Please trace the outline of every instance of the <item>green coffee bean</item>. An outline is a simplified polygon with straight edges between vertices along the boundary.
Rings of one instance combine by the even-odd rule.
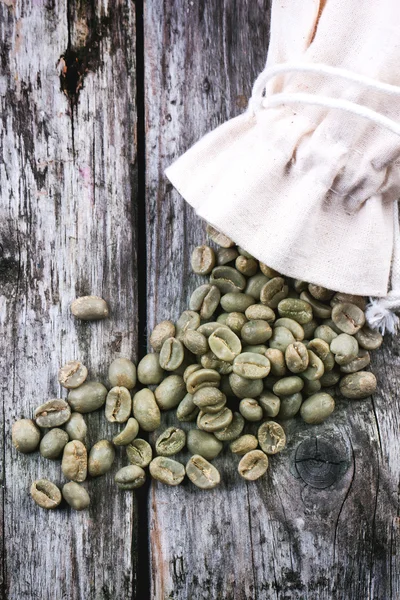
[[[152,449],[149,443],[145,439],[137,438],[130,443],[130,444],[126,446],[126,451],[128,459],[130,463],[143,468],[147,467],[150,463],[152,459],[153,453]]]
[[[190,422],[195,421],[199,412],[199,408],[194,404],[193,399],[193,395],[187,393],[180,403],[177,409],[176,415],[179,421],[184,422]]]
[[[145,431],[153,431],[160,426],[161,418],[160,410],[155,399],[154,393],[149,389],[145,388],[135,394],[133,400],[133,414],[140,426]]]
[[[304,338],[304,327],[294,320],[290,318],[281,317],[275,321],[274,326],[277,327],[284,327],[291,331],[296,341],[302,341]]]
[[[67,443],[64,448],[61,467],[63,473],[66,478],[77,482],[81,482],[85,480],[87,476],[87,452],[83,443],[78,440],[74,440]]]
[[[61,385],[67,389],[71,389],[79,387],[86,380],[88,373],[87,368],[79,361],[68,361],[59,371],[58,376],[58,380]]]
[[[263,410],[262,408],[256,399],[246,398],[241,400],[239,406],[239,410],[242,415],[247,421],[251,422],[255,422],[260,421],[263,417]]]
[[[315,329],[314,334],[315,337],[323,340],[330,345],[334,338],[336,338],[338,334],[332,329],[329,326],[325,325],[320,325]]]
[[[324,368],[324,372],[330,371],[334,368],[335,364],[335,358],[333,354],[330,350],[330,344],[319,338],[313,338],[307,346],[308,350],[313,352],[323,362]]]
[[[289,376],[281,379],[274,384],[273,389],[274,394],[281,396],[287,396],[301,391],[304,386],[304,382],[300,377],[296,376]]]
[[[293,373],[300,373],[306,370],[308,366],[309,362],[309,357],[307,349],[305,345],[301,342],[295,342],[287,347],[285,351],[285,358],[286,364],[289,370]]]
[[[198,331],[202,334],[208,339],[211,334],[217,329],[221,327],[224,327],[224,325],[216,321],[213,322],[205,323],[200,326],[197,330]]]
[[[365,314],[359,307],[354,304],[348,303],[339,303],[334,306],[332,310],[332,320],[338,328],[346,334],[353,335],[361,329],[365,323]]]
[[[236,335],[240,336],[240,333],[243,326],[247,321],[247,319],[243,313],[237,312],[230,312],[226,320],[226,324]]]
[[[216,356],[220,359],[228,362],[233,361],[236,356],[240,354],[242,348],[240,340],[230,329],[222,327],[215,330],[208,339],[210,348]]]
[[[185,347],[196,356],[201,356],[206,354],[209,350],[208,342],[206,337],[197,330],[187,330],[183,336],[182,341]]]
[[[256,437],[250,434],[246,434],[238,438],[230,443],[230,450],[235,454],[242,456],[246,454],[251,451],[256,449],[258,445],[258,441]]]
[[[266,345],[262,344],[258,344],[260,345],[248,345],[243,347],[242,350],[243,353],[247,352],[259,354],[265,356],[268,349]]]
[[[97,320],[107,318],[109,315],[109,310],[106,301],[100,297],[96,296],[84,296],[74,300],[71,304],[71,311],[74,316],[82,320]]]
[[[247,379],[262,379],[268,375],[271,367],[268,358],[260,354],[247,352],[243,352],[234,359],[233,366],[233,372]]]
[[[252,276],[256,274],[258,268],[258,264],[257,260],[253,258],[249,258],[239,254],[235,262],[235,266],[237,270],[241,273],[246,276]]]
[[[234,248],[219,248],[217,251],[217,259],[216,261],[218,266],[222,266],[227,264],[236,260],[236,259],[239,255],[238,251]]]
[[[287,371],[286,366],[284,354],[282,351],[276,348],[268,348],[265,353],[265,357],[266,356],[270,362],[270,371],[273,376],[281,377],[285,375]]]
[[[209,319],[214,313],[217,308],[220,301],[221,295],[219,288],[216,285],[204,284],[195,289],[190,298],[189,305],[190,310],[195,311],[199,311],[201,319]]]
[[[380,347],[383,341],[383,337],[377,330],[373,330],[366,326],[364,326],[355,334],[355,338],[361,348],[368,350],[374,350]]]
[[[190,458],[186,465],[186,473],[188,477],[195,485],[201,489],[214,489],[220,482],[220,475],[217,469],[203,457],[197,454],[196,454]]]
[[[350,303],[355,305],[359,307],[364,312],[366,308],[366,301],[364,297],[338,292],[334,294],[334,295],[330,302],[332,308],[337,304]]]
[[[226,294],[230,292],[240,292],[244,290],[246,285],[246,278],[234,268],[227,266],[221,266],[213,268],[210,278],[210,284],[217,286],[222,294]]]
[[[201,365],[197,364],[191,364],[184,370],[183,378],[186,385],[188,379],[190,375],[196,371],[201,369]]]
[[[193,403],[197,406],[204,411],[208,408],[214,406],[212,405],[219,406],[222,404],[221,408],[225,405],[226,401],[226,396],[218,389],[214,387],[205,387],[196,391],[193,397]],[[220,412],[218,410],[214,412]]]
[[[307,290],[309,285],[308,282],[302,280],[296,279],[295,279],[293,283],[294,290],[299,294],[303,291]]]
[[[231,373],[233,368],[232,363],[218,359],[212,351],[209,351],[200,358],[201,366],[205,369],[211,369],[216,371],[220,374],[227,374]]]
[[[111,442],[107,440],[100,440],[93,445],[90,451],[88,461],[88,471],[90,476],[93,477],[101,476],[110,470],[115,458],[115,450]]]
[[[301,299],[286,298],[280,301],[277,307],[280,316],[284,318],[289,318],[297,322],[301,325],[306,324],[312,321],[313,317],[313,311],[311,305],[307,302]]]
[[[29,453],[34,451],[38,448],[40,440],[40,431],[33,421],[29,419],[21,419],[13,423],[12,430],[12,443],[19,452],[25,453]]]
[[[248,320],[262,320],[266,321],[270,324],[274,322],[276,318],[275,313],[272,308],[269,307],[262,304],[254,304],[254,297],[253,302],[245,311],[245,315]]]
[[[376,391],[377,385],[376,377],[373,373],[365,371],[360,371],[344,376],[340,382],[340,392],[345,398],[354,399],[361,399],[366,398],[371,395]]]
[[[301,373],[302,377],[310,381],[316,380],[321,378],[324,373],[324,365],[321,359],[311,350],[307,350],[309,358],[309,364],[306,370]]]
[[[216,413],[207,413],[201,410],[197,418],[197,424],[198,428],[208,432],[214,432],[221,430],[225,428],[231,423],[233,418],[233,414],[231,410],[225,407]]]
[[[188,378],[186,383],[187,391],[188,393],[193,394],[198,390],[204,387],[219,387],[221,379],[221,375],[216,371],[212,369],[201,369],[192,373]]]
[[[36,504],[42,508],[49,509],[53,509],[57,507],[60,503],[62,498],[61,493],[59,489],[55,484],[50,481],[46,479],[40,479],[33,482],[31,486],[30,491],[31,496]]]
[[[182,376],[176,375],[170,375],[164,379],[154,391],[155,398],[158,406],[161,410],[169,410],[176,407],[184,397],[186,393],[186,386]]]
[[[305,324],[302,325],[304,332],[304,338],[307,339],[311,339],[315,337],[315,330],[318,325],[319,324],[313,318],[309,323]]]
[[[292,418],[298,413],[302,404],[302,395],[299,393],[295,393],[287,396],[281,396],[280,401],[280,409],[278,415],[278,419],[284,420]]]
[[[323,303],[316,299],[307,291],[303,291],[300,295],[300,299],[307,302],[311,306],[313,315],[318,318],[323,319],[329,319],[331,315],[332,310],[331,306]]]
[[[135,418],[131,417],[128,420],[124,429],[117,435],[113,439],[113,443],[118,446],[124,446],[129,444],[135,439],[138,434],[139,430],[139,423]]]
[[[82,414],[77,412],[73,412],[69,420],[65,425],[65,430],[68,435],[70,440],[76,440],[84,442],[87,432],[87,427],[86,423]]]
[[[328,394],[324,392],[320,392],[313,395],[303,402],[300,411],[301,416],[306,423],[311,424],[318,424],[324,421],[334,411],[335,405],[334,399]]]
[[[220,387],[221,391],[228,397],[233,399],[235,395],[231,387],[229,380],[229,375],[223,375],[221,378]]]
[[[332,319],[325,319],[327,320],[323,320],[322,324],[327,326],[331,328],[333,331],[339,335],[339,334],[343,333],[336,325],[333,321]],[[313,336],[312,336],[310,337],[315,337]]]
[[[255,398],[256,396],[260,395],[263,389],[263,380],[259,379],[253,380],[247,379],[233,372],[229,377],[229,382],[234,395],[241,399],[246,398]]]
[[[259,262],[259,266],[262,273],[266,276],[271,279],[280,276],[279,272],[266,265],[265,263]]]
[[[353,373],[358,371],[363,370],[370,364],[370,356],[369,352],[363,349],[360,349],[357,357],[349,363],[340,367],[340,371],[344,373]]]
[[[325,374],[319,379],[313,380],[307,380],[307,378],[304,382],[304,386],[302,392],[303,395],[310,396],[320,391],[322,386],[321,381]]]
[[[238,467],[238,471],[241,476],[245,479],[251,481],[256,480],[266,473],[268,466],[268,457],[265,453],[260,450],[252,450],[244,455],[240,461]]]
[[[160,354],[156,353],[148,354],[143,357],[139,363],[137,369],[137,375],[139,382],[145,385],[158,385],[162,380],[164,376],[164,371],[159,362]]]
[[[234,293],[230,292],[225,294],[221,298],[220,304],[224,311],[229,313],[236,312],[244,313],[247,308],[254,304],[254,299],[251,295],[243,293]]]
[[[282,427],[277,423],[273,421],[267,421],[260,426],[257,433],[259,444],[262,450],[267,454],[275,454],[281,451],[286,446],[286,436]]]
[[[116,358],[110,365],[108,371],[108,378],[110,383],[112,387],[120,386],[124,387],[129,390],[133,389],[136,384],[137,377],[135,364],[127,358]]]
[[[357,357],[359,349],[358,342],[354,337],[344,333],[339,335],[331,342],[330,347],[331,352],[334,354],[336,363],[340,365],[344,365],[349,363]]]
[[[180,340],[188,329],[197,329],[200,325],[200,316],[197,312],[190,310],[185,310],[181,315],[178,320],[176,324],[176,333],[175,337]]]
[[[220,453],[223,448],[223,443],[220,441],[211,433],[195,429],[191,429],[188,433],[187,438],[187,446],[190,453],[199,455],[208,460],[213,460]]]
[[[195,248],[192,253],[191,260],[191,266],[194,273],[202,275],[206,275],[211,272],[216,262],[216,258],[214,250],[211,247],[204,245]]]
[[[334,370],[332,370],[332,371],[324,373],[322,377],[319,380],[323,388],[335,386],[339,381],[341,376],[341,375],[338,371]]]
[[[176,330],[174,323],[169,320],[165,320],[156,325],[150,336],[150,343],[155,352],[159,353],[164,343],[168,338],[175,337]]]
[[[272,335],[269,341],[270,348],[277,349],[281,351],[281,352],[285,352],[288,346],[296,341],[291,331],[285,327],[275,327],[272,331]]]
[[[233,241],[227,236],[209,224],[207,224],[206,232],[209,237],[218,245],[224,248],[229,248],[235,245]]]
[[[72,481],[65,484],[62,489],[62,495],[65,500],[69,506],[75,510],[80,511],[86,509],[90,504],[90,498],[88,493],[84,487],[75,482]]]
[[[324,287],[312,284],[308,284],[308,290],[312,297],[320,301],[329,301],[334,296],[335,292]]]
[[[156,451],[158,455],[165,456],[170,456],[174,455],[179,452],[184,448],[186,441],[186,436],[185,432],[181,429],[174,427],[168,427],[157,439],[155,445]]]
[[[241,330],[241,335],[242,341],[248,344],[263,344],[271,338],[272,334],[272,329],[267,321],[259,320],[251,320],[244,324]]]
[[[217,318],[217,322],[224,326],[226,325],[226,322],[229,317],[229,313],[222,312]]]
[[[259,396],[258,401],[263,411],[265,417],[275,417],[278,415],[280,408],[280,398],[274,394],[270,391],[264,390],[262,394]]]
[[[262,289],[261,288],[260,297],[261,303],[272,308],[277,308],[280,301],[287,297],[289,289],[282,277],[275,277],[266,282]],[[290,315],[280,315],[283,316],[292,316]]]
[[[270,279],[263,274],[259,273],[247,279],[247,284],[245,288],[245,293],[251,295],[255,300],[259,301],[260,297],[261,291],[265,285]]]
[[[184,359],[184,348],[182,342],[176,338],[168,338],[164,343],[160,352],[159,360],[161,368],[168,371],[173,371],[179,367],[182,363]]]
[[[40,443],[40,454],[45,458],[52,459],[58,459],[69,440],[69,437],[67,432],[61,429],[57,428],[52,428],[49,432],[45,434]]]
[[[118,487],[123,490],[131,490],[136,489],[144,485],[146,479],[146,475],[144,470],[140,467],[136,465],[130,465],[120,469],[115,476],[115,481]]]
[[[159,456],[152,460],[149,466],[151,476],[162,483],[172,486],[179,485],[183,480],[185,476],[185,468],[181,463],[170,458]]]
[[[123,423],[127,421],[132,411],[132,401],[130,393],[127,388],[120,386],[115,386],[108,392],[106,400],[105,413],[106,419],[111,422]]]
[[[68,395],[68,402],[74,412],[83,413],[87,413],[92,412],[100,408],[104,405],[108,391],[106,387],[101,382],[86,382],[78,388],[71,390]]]
[[[44,428],[56,427],[62,425],[68,421],[71,415],[71,411],[70,407],[66,401],[61,399],[54,399],[46,402],[37,408],[34,415],[37,425]]]

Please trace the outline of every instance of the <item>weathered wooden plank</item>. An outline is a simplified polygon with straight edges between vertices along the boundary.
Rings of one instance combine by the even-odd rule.
[[[153,598],[246,600],[265,599],[390,599],[399,597],[398,518],[399,450],[399,403],[396,384],[400,371],[396,338],[376,354],[372,365],[379,378],[379,391],[373,400],[354,402],[339,400],[333,417],[325,424],[311,428],[296,420],[285,425],[290,444],[281,456],[272,457],[268,476],[259,482],[247,485],[235,475],[236,461],[228,453],[214,461],[223,474],[223,485],[211,492],[200,492],[187,484],[172,490],[153,483],[150,502],[150,531]],[[149,329],[162,318],[178,318],[199,280],[190,274],[189,259],[192,246],[205,242],[204,226],[167,182],[162,170],[204,133],[243,110],[256,74],[262,69],[266,55],[269,25],[269,1],[189,2],[177,0],[172,3],[147,2],[145,12],[146,72]]]
[[[65,0],[12,0],[0,3],[1,72],[0,81],[1,111],[0,145],[1,227],[0,287],[1,293],[3,412],[1,416],[5,443],[1,469],[3,497],[3,596],[15,600],[26,598],[54,599],[131,598],[135,584],[135,509],[133,496],[116,492],[112,474],[87,484],[93,502],[88,512],[76,513],[66,508],[47,513],[33,504],[28,492],[32,480],[42,476],[63,484],[59,462],[46,461],[38,456],[20,456],[10,444],[11,423],[20,416],[31,416],[36,405],[61,393],[57,380],[58,366],[75,357],[87,364],[91,379],[105,379],[108,363],[118,355],[135,357],[137,333],[136,237],[135,228],[136,162],[135,145],[135,6],[128,0],[92,2]],[[111,319],[96,323],[77,322],[70,316],[69,305],[74,297],[87,293],[100,294],[111,304]],[[88,415],[89,445],[99,439],[116,434],[101,412]]]

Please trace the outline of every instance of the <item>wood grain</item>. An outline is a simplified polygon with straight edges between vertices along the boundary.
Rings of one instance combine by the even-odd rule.
[[[400,463],[398,382],[400,375],[398,338],[386,339],[384,348],[375,354],[372,367],[380,383],[374,399],[362,401],[339,400],[333,417],[325,424],[312,427],[295,420],[285,425],[290,444],[282,454],[272,458],[267,478],[249,485],[237,478],[235,459],[227,453],[215,460],[222,473],[223,485],[210,492],[201,492],[187,483],[178,489],[167,489],[159,483],[153,484],[149,501],[152,599],[292,600],[371,599],[399,599],[399,475]],[[269,2],[242,0],[188,2],[177,0],[172,2],[145,2],[147,155],[148,317],[149,331],[158,320],[178,317],[200,279],[190,274],[189,259],[192,247],[205,241],[205,226],[170,186],[162,171],[206,132],[244,109],[253,81],[265,63],[269,25]],[[335,470],[333,479],[325,470]]]
[[[99,480],[86,482],[93,502],[88,512],[76,513],[66,507],[48,513],[34,505],[28,493],[32,479],[46,477],[62,485],[60,463],[18,454],[10,443],[11,423],[20,417],[31,417],[35,407],[50,397],[65,396],[57,383],[57,368],[67,360],[79,358],[88,366],[90,379],[105,379],[108,363],[118,355],[135,357],[137,338],[136,228],[135,223],[136,168],[135,141],[135,14],[130,0],[92,2],[56,0],[12,0],[0,2],[1,78],[0,184],[1,188],[0,259],[2,366],[1,371],[3,395],[1,414],[4,444],[1,469],[3,559],[1,564],[3,597],[13,600],[37,598],[42,600],[131,598],[135,584],[135,501],[131,494],[117,493],[111,474]],[[89,324],[74,320],[69,311],[70,302],[78,295],[90,293],[103,296],[111,306],[111,319]],[[107,426],[102,411],[88,416],[89,443],[115,434],[116,427]]]

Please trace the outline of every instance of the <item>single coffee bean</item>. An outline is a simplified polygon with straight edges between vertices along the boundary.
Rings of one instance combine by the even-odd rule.
[[[288,329],[293,335],[296,341],[301,341],[305,338],[304,330],[303,326],[293,319],[289,318],[281,317],[274,322],[274,327],[284,327]]]
[[[105,413],[106,419],[111,422],[123,423],[127,421],[132,411],[132,399],[129,391],[126,387],[119,386],[114,387],[108,392],[106,400]]]
[[[164,343],[162,348],[160,352],[159,360],[161,368],[169,371],[173,371],[179,367],[182,363],[184,359],[184,348],[182,342],[176,338],[168,338]]]
[[[295,342],[287,347],[285,353],[285,361],[288,368],[292,373],[300,373],[306,370],[308,366],[309,362],[309,357],[307,349],[305,345],[301,342]]]
[[[221,375],[216,371],[212,369],[201,369],[192,373],[188,378],[186,383],[187,391],[188,393],[193,394],[200,389],[204,387],[219,387],[221,379]]]
[[[197,312],[190,310],[185,310],[181,315],[178,320],[176,324],[176,333],[174,337],[180,340],[183,336],[187,330],[192,329],[196,330],[200,325],[200,316]]]
[[[186,465],[186,473],[188,477],[195,485],[201,489],[214,489],[220,482],[220,475],[215,466],[210,463],[203,457],[197,454],[196,454],[190,458]]]
[[[241,337],[242,341],[248,344],[263,344],[271,338],[272,334],[272,330],[268,322],[261,320],[252,320],[245,323],[241,330]]]
[[[211,225],[207,224],[206,230],[207,234],[215,243],[223,248],[229,248],[235,245],[233,241],[227,236],[221,232]]]
[[[194,404],[193,399],[193,395],[188,393],[185,396],[180,403],[177,408],[176,415],[179,421],[184,422],[191,422],[195,421],[199,412],[199,408]]]
[[[160,352],[163,345],[166,340],[171,337],[175,337],[176,330],[173,322],[169,320],[164,320],[155,326],[150,336],[150,343],[155,352],[158,353]]]
[[[233,361],[236,356],[240,354],[242,348],[240,340],[232,331],[227,328],[217,328],[210,336],[208,340],[210,348],[216,356],[220,359],[228,362]]]
[[[209,280],[211,284],[217,286],[222,294],[226,294],[231,292],[235,293],[243,291],[246,286],[246,278],[234,268],[227,266],[214,267]]]
[[[184,383],[187,384],[187,381],[190,375],[196,371],[201,369],[201,365],[197,364],[190,364],[185,370],[183,376]]]
[[[236,248],[230,247],[232,248],[220,248],[217,250],[216,257],[216,263],[218,266],[222,266],[232,262],[235,261],[239,254]]]
[[[349,363],[357,357],[359,349],[358,343],[356,339],[352,336],[344,333],[339,335],[331,342],[330,347],[331,352],[334,354],[336,363],[340,365],[344,365]]]
[[[247,280],[247,284],[245,288],[245,293],[251,295],[256,301],[260,301],[261,291],[265,285],[270,279],[261,273],[257,273],[257,274],[251,277]]]
[[[173,459],[166,457],[158,456],[152,460],[149,466],[150,473],[153,478],[165,484],[172,486],[179,485],[183,480],[185,476],[185,467],[179,462]]]
[[[199,455],[208,460],[213,460],[220,453],[223,448],[223,443],[220,441],[211,433],[195,429],[191,429],[188,433],[187,438],[187,446],[190,453]]]
[[[239,410],[244,419],[250,422],[257,422],[263,419],[263,410],[262,408],[256,399],[249,398],[241,399],[239,406]]]
[[[274,394],[281,396],[287,396],[296,393],[300,392],[304,386],[304,382],[300,377],[296,376],[289,376],[281,379],[274,384],[273,389]]]
[[[207,339],[203,334],[196,330],[187,330],[183,336],[182,341],[185,347],[196,356],[200,356],[205,355],[209,351],[209,347]]]
[[[288,346],[296,341],[291,331],[285,327],[278,326],[280,327],[275,327],[272,331],[272,335],[269,341],[270,348],[277,349],[281,351],[281,352],[285,352]]]
[[[37,408],[34,415],[37,425],[44,428],[56,427],[62,425],[68,421],[71,415],[71,410],[69,405],[65,400],[59,399],[54,399],[46,402]]]
[[[275,454],[281,451],[286,446],[286,436],[282,427],[277,423],[273,421],[267,421],[260,426],[257,433],[259,444],[262,450],[267,454]]]
[[[243,247],[237,246],[237,247],[239,254],[247,258],[254,258],[254,256],[245,250]]]
[[[300,295],[300,299],[307,302],[311,306],[313,315],[318,318],[323,319],[327,319],[331,317],[332,310],[331,306],[320,301],[316,299],[307,291],[303,291]]]
[[[302,325],[304,332],[304,336],[305,340],[313,339],[315,337],[315,330],[318,325],[317,321],[314,319],[308,323]]]
[[[110,470],[115,458],[115,450],[111,442],[107,440],[100,440],[93,445],[90,451],[88,461],[88,472],[91,477],[101,476]]]
[[[287,371],[284,353],[280,350],[275,348],[268,348],[265,353],[265,357],[266,356],[270,362],[270,371],[273,376],[281,377],[286,375]]]
[[[140,467],[136,465],[130,465],[120,469],[115,476],[115,481],[118,487],[123,490],[131,490],[136,489],[144,485],[146,479],[146,475],[144,470]]]
[[[67,432],[61,429],[57,428],[52,428],[49,432],[45,434],[40,443],[40,454],[45,458],[52,459],[58,459],[69,440],[69,437]]]
[[[231,422],[233,418],[233,414],[231,410],[225,407],[217,413],[207,413],[201,410],[200,411],[197,420],[197,424],[198,428],[208,432],[218,431],[227,427]]]
[[[247,321],[247,319],[243,313],[237,312],[230,312],[226,320],[226,325],[238,336],[240,336],[240,333],[243,326]]]
[[[332,387],[336,385],[339,381],[341,377],[341,373],[339,371],[333,370],[323,374],[323,375],[319,380],[321,384],[321,386],[325,388],[328,387]]]
[[[116,358],[110,365],[108,371],[108,378],[112,387],[121,386],[129,390],[133,389],[135,387],[137,379],[136,367],[133,362],[126,358]]]
[[[76,440],[84,442],[87,432],[87,427],[86,423],[82,414],[77,412],[73,412],[69,420],[65,425],[65,430],[68,435],[70,440]]]
[[[373,373],[365,371],[361,371],[344,376],[340,382],[340,392],[345,398],[354,399],[362,399],[372,395],[376,391],[377,385],[376,377]]]
[[[296,278],[293,282],[293,286],[295,291],[299,294],[303,291],[307,290],[308,288],[309,283],[305,281],[297,279]]]
[[[238,471],[241,476],[247,480],[252,481],[256,480],[266,473],[268,466],[268,457],[265,453],[260,450],[252,450],[244,455],[240,461],[238,467]]]
[[[348,303],[339,303],[334,306],[332,310],[332,320],[338,328],[346,334],[353,335],[361,329],[365,323],[365,314],[359,307],[354,304]]]
[[[320,392],[313,395],[303,402],[300,412],[301,416],[306,423],[311,424],[318,424],[324,421],[334,411],[335,405],[334,399],[328,394],[324,392]]]
[[[161,418],[160,410],[155,399],[154,393],[149,389],[145,388],[135,394],[133,400],[133,414],[142,429],[149,432],[156,430],[160,426]]]
[[[263,380],[261,379],[251,380],[243,377],[233,372],[229,377],[229,382],[234,395],[239,399],[248,398],[254,398],[260,395],[263,390]]]
[[[216,438],[221,441],[231,441],[239,437],[244,429],[245,421],[242,415],[238,412],[234,412],[232,420],[229,425],[220,430],[213,432]]]
[[[213,332],[217,329],[226,326],[217,321],[213,322],[205,323],[200,326],[197,330],[201,333],[208,339]]]
[[[133,440],[130,444],[126,446],[126,451],[128,459],[130,463],[144,468],[148,466],[151,462],[153,453],[150,444],[145,440],[138,438]]]
[[[370,356],[369,352],[361,348],[359,352],[357,357],[349,363],[340,367],[340,371],[344,373],[353,373],[358,371],[363,370],[370,364]]]
[[[264,390],[257,400],[263,411],[264,416],[269,418],[270,417],[275,417],[279,414],[280,406],[281,401],[279,397],[274,394],[270,391]]]
[[[108,391],[106,387],[101,382],[86,382],[80,386],[80,387],[70,391],[68,395],[68,402],[74,412],[85,413],[92,412],[100,408],[104,405]]]
[[[157,385],[161,382],[164,377],[164,372],[162,367],[160,364],[160,354],[156,353],[148,354],[143,357],[139,363],[137,369],[137,375],[139,382],[145,385]]]
[[[256,259],[243,256],[244,255],[239,255],[235,262],[235,266],[238,271],[244,275],[249,277],[255,275],[258,269],[258,262]]]
[[[315,330],[314,335],[315,337],[323,340],[330,345],[334,338],[336,338],[338,334],[334,331],[329,326],[325,325],[319,325]]]
[[[243,293],[231,293],[224,294],[221,298],[220,304],[224,311],[229,313],[236,312],[244,313],[247,308],[254,304],[254,298],[250,295]]]
[[[189,303],[190,310],[199,312],[202,319],[209,319],[215,312],[219,304],[221,296],[221,292],[217,286],[208,284],[204,284],[195,289],[191,296]]]
[[[316,380],[321,378],[324,373],[324,365],[321,359],[311,350],[308,350],[309,362],[307,369],[301,373],[301,376],[306,379],[311,381]]]
[[[154,391],[155,398],[158,405],[161,410],[169,410],[176,407],[184,397],[186,394],[186,386],[182,376],[178,375],[170,375],[164,379]]]
[[[75,510],[80,511],[86,509],[90,504],[90,498],[88,493],[84,487],[75,482],[72,481],[65,484],[62,489],[62,495],[65,500],[69,506]]]
[[[284,420],[292,418],[298,413],[302,404],[302,394],[298,393],[296,393],[286,396],[281,396],[280,401],[280,409],[278,415],[278,419]]]
[[[266,276],[271,279],[280,276],[279,272],[266,265],[265,263],[259,262],[259,266],[262,273]]]
[[[19,452],[25,453],[29,453],[34,451],[38,448],[40,440],[40,431],[33,421],[29,419],[21,419],[13,423],[12,430],[12,443]]]
[[[330,371],[334,368],[335,364],[335,358],[333,354],[330,350],[330,344],[319,338],[313,338],[307,346],[308,350],[313,352],[323,362],[324,368],[324,372]]]
[[[31,496],[37,505],[42,508],[49,509],[53,509],[57,507],[60,503],[62,498],[61,493],[59,489],[55,484],[50,481],[46,479],[41,479],[33,482],[31,486],[30,492]]]
[[[135,418],[131,417],[128,420],[124,429],[117,435],[113,439],[113,443],[117,446],[124,446],[129,444],[135,439],[138,434],[139,430],[139,423]]]
[[[230,443],[230,450],[235,454],[242,456],[246,454],[251,451],[256,449],[258,445],[258,441],[256,437],[250,434],[246,434],[238,438]]]
[[[88,373],[87,368],[79,361],[68,361],[59,371],[58,376],[58,381],[64,388],[71,389],[79,387],[86,380]]]
[[[67,443],[64,448],[61,468],[63,473],[66,478],[77,482],[81,482],[85,480],[87,476],[87,452],[83,443],[77,440],[74,440]]]
[[[297,322],[301,325],[306,324],[312,321],[313,315],[313,309],[309,303],[301,299],[286,298],[280,301],[277,307],[280,316],[285,318],[289,318]]]
[[[202,275],[206,275],[210,273],[215,265],[216,261],[216,258],[214,250],[211,247],[204,245],[195,248],[192,253],[191,260],[191,266],[194,273]]]
[[[186,436],[185,432],[181,429],[174,427],[169,427],[158,437],[155,444],[155,448],[158,455],[165,456],[170,456],[174,455],[179,452],[183,449],[186,443]]]
[[[222,409],[226,402],[226,396],[218,388],[212,387],[204,387],[197,390],[193,396],[193,403],[197,406],[204,411],[207,408],[214,406],[220,406],[222,402]],[[219,413],[219,410],[215,411]]]
[[[100,297],[96,296],[85,296],[75,299],[71,304],[71,311],[74,316],[82,320],[97,320],[107,318],[109,315],[109,310],[106,301]]]
[[[304,386],[302,392],[303,395],[310,396],[320,391],[322,387],[321,380],[323,376],[319,379],[313,380],[312,381],[308,380],[304,380]]]
[[[261,379],[267,376],[270,371],[270,363],[267,357],[260,354],[247,352],[243,352],[234,359],[233,366],[233,372],[245,378],[254,380],[255,379]]]
[[[368,350],[374,350],[380,347],[383,341],[383,338],[379,331],[370,329],[368,326],[364,326],[355,334],[355,338],[361,348]]]
[[[272,308],[277,308],[280,301],[287,297],[289,289],[282,277],[274,277],[267,282],[262,288],[260,293],[260,297],[261,303]],[[292,316],[290,315],[280,315],[283,316]]]
[[[248,320],[262,320],[267,321],[270,325],[275,321],[276,317],[275,313],[272,308],[269,307],[262,304],[254,304],[254,297],[253,302],[245,311],[245,315]]]
[[[338,292],[334,294],[334,295],[330,302],[332,309],[336,304],[350,303],[355,305],[359,307],[364,312],[366,308],[366,301],[364,297],[345,293]]]
[[[312,284],[308,284],[308,290],[312,297],[320,301],[329,301],[334,296],[335,292],[324,287]]]

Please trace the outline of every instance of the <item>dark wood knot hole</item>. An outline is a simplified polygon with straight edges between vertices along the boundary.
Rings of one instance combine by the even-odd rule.
[[[295,467],[300,478],[307,484],[312,487],[320,489],[324,489],[336,483],[342,476],[348,465],[348,461],[341,456],[338,450],[330,441],[320,437],[311,437],[300,443],[296,450],[295,457]]]

